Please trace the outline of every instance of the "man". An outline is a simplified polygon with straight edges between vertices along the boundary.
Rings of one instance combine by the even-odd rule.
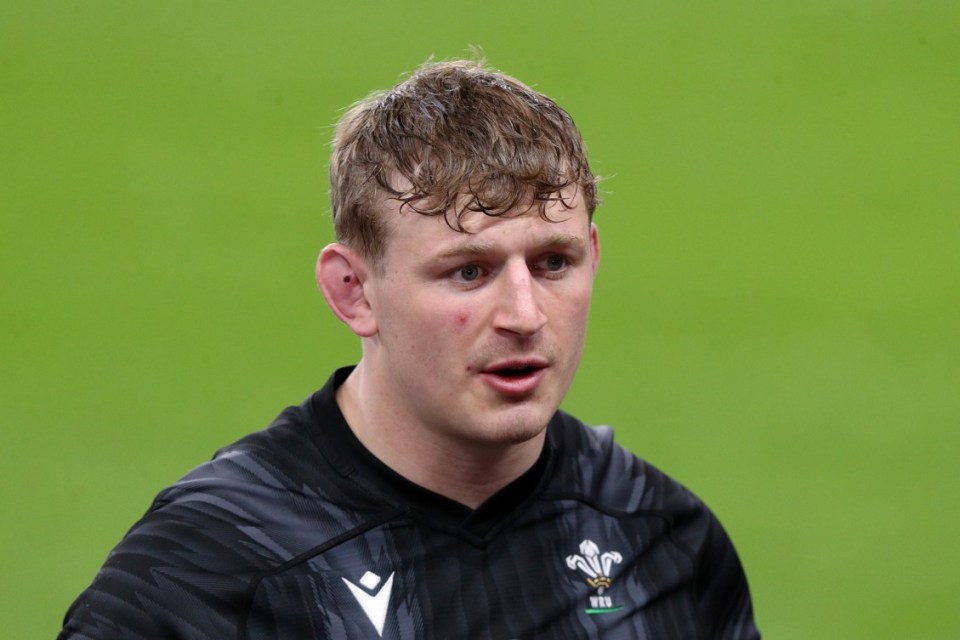
[[[681,486],[613,443],[610,429],[591,429],[558,409],[580,360],[600,246],[593,223],[597,186],[574,122],[556,103],[509,77],[467,61],[427,65],[388,92],[372,96],[349,110],[337,128],[331,165],[331,202],[338,242],[323,249],[317,264],[317,282],[334,313],[362,340],[362,357],[355,367],[336,371],[320,392],[282,413],[269,428],[239,441],[165,491],[109,557],[104,567],[67,615],[61,638],[442,638],[507,640],[513,638],[757,638],[748,590],[739,560],[721,527],[704,505]]]

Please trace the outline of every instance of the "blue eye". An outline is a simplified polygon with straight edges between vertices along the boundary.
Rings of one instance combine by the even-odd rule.
[[[568,265],[565,257],[559,255],[555,255],[547,258],[545,262],[545,265],[548,271],[560,271]]]
[[[460,268],[457,273],[461,280],[468,282],[476,280],[481,274],[480,268],[476,265],[468,265]]]

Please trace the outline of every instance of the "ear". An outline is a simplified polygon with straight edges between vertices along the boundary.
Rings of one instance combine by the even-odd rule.
[[[330,244],[323,249],[318,258],[316,269],[317,283],[333,313],[360,337],[371,337],[377,333],[377,325],[369,303],[364,292],[364,286],[368,273],[368,267],[365,260],[356,252],[341,244]]]
[[[598,233],[598,229],[595,223],[591,223],[590,228],[590,236],[592,267],[594,274],[597,272],[600,256],[600,247]]]

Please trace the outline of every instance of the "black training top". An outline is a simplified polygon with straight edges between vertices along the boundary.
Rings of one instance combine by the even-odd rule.
[[[159,495],[147,513],[109,555],[101,571],[68,611],[60,639],[358,639],[362,638],[488,640],[579,639],[758,638],[745,576],[730,541],[711,512],[685,488],[614,443],[609,428],[591,428],[559,411],[550,422],[545,449],[532,469],[474,510],[411,483],[382,464],[353,435],[336,404],[335,391],[351,370],[342,369],[300,406],[286,409],[270,427],[238,441]]]

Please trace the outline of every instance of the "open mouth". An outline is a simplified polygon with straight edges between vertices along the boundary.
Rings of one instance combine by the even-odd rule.
[[[508,378],[518,378],[526,376],[540,369],[539,367],[529,366],[523,367],[512,367],[500,369],[490,372],[496,375]]]
[[[548,368],[548,363],[537,360],[526,361],[504,362],[493,365],[482,372],[482,377],[492,389],[506,396],[519,397],[526,397],[537,389],[543,380]]]

